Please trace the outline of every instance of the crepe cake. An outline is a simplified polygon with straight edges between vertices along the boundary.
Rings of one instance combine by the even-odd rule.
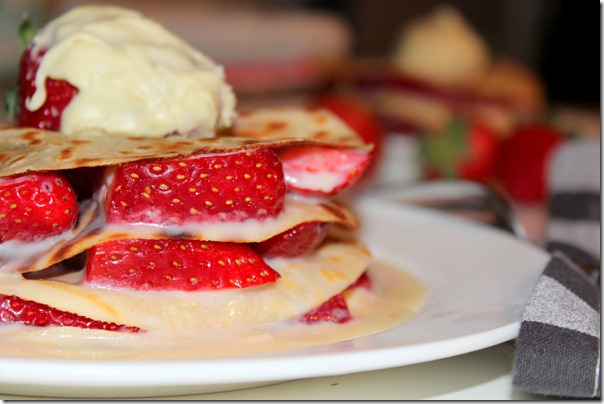
[[[345,298],[346,291],[372,285],[365,271],[372,255],[353,236],[358,224],[353,214],[333,199],[354,184],[368,164],[370,145],[365,145],[353,131],[328,111],[287,107],[234,113],[234,98],[220,67],[136,12],[115,7],[82,6],[53,21],[36,35],[21,59],[19,108],[14,125],[0,128],[0,241],[0,302],[2,322],[38,326],[73,327],[121,332],[150,332],[156,330],[186,330],[284,322],[351,321]],[[165,84],[151,86],[159,73]],[[79,188],[76,183],[95,183],[90,189]],[[167,108],[166,99],[180,108]],[[169,111],[155,110],[157,102]]]

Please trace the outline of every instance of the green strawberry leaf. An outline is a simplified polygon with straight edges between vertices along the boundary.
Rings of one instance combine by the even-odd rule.
[[[18,92],[14,89],[12,90],[8,90],[4,92],[5,104],[5,111],[8,118],[10,122],[13,122],[16,116],[18,105]]]
[[[26,48],[31,42],[37,31],[37,30],[31,22],[28,14],[24,14],[18,26],[17,36],[22,50],[25,50]],[[16,116],[19,103],[18,102],[18,91],[15,89],[4,91],[5,111],[10,122],[14,122]]]
[[[30,44],[37,31],[37,30],[33,25],[27,14],[24,14],[22,18],[18,27],[18,34],[19,42],[24,50],[29,44]]]
[[[443,177],[448,178],[456,178],[458,175],[458,165],[460,161],[469,152],[468,147],[468,125],[466,121],[462,119],[454,119],[442,133],[432,133],[422,135],[420,139],[420,152],[424,162],[427,166],[437,168]]]

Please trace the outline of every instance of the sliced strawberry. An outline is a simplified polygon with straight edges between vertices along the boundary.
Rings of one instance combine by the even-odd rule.
[[[301,322],[309,324],[325,321],[343,324],[349,321],[353,318],[349,310],[344,294],[345,292],[355,288],[360,287],[370,290],[371,288],[371,280],[366,271],[356,280],[356,281],[347,287],[345,291],[334,296],[318,307],[304,314],[300,319]]]
[[[368,274],[366,270],[355,282],[350,285],[349,286],[346,290],[350,290],[359,287],[363,288],[367,290],[371,290],[372,286],[372,282],[371,279]]]
[[[313,221],[299,224],[291,229],[276,235],[267,240],[258,243],[252,244],[253,248],[264,257],[297,257],[313,251],[321,244],[326,237],[331,223],[325,223]]]
[[[141,332],[142,330],[137,327],[121,325],[114,323],[95,320],[69,312],[63,311],[44,304],[29,300],[23,299],[17,296],[0,294],[0,323],[21,323],[30,326],[46,327],[47,326],[69,326],[90,329],[97,329],[110,331],[127,332]]]
[[[112,241],[93,247],[89,253],[86,268],[86,282],[105,287],[122,287],[140,290],[178,290],[187,291],[251,287],[274,282],[280,275],[267,265],[261,257],[245,244],[189,240],[158,240],[132,239],[130,240]]]
[[[72,228],[76,223],[78,211],[77,198],[72,188],[66,179],[60,173],[44,173],[24,174],[0,178],[0,242],[14,240],[29,242],[60,234]]]
[[[26,100],[32,97],[36,90],[34,81],[41,61],[45,53],[45,50],[34,52],[34,47],[30,44],[24,52],[20,61],[19,72],[18,95],[18,106],[15,118],[15,126],[21,126],[34,127],[49,130],[59,131],[61,126],[61,118],[63,111],[78,91],[76,87],[64,80],[49,78],[45,81],[46,94],[46,99],[42,106],[34,111],[30,111],[26,106]]]
[[[251,218],[260,219],[276,216],[283,208],[286,187],[284,182],[281,162],[270,148],[226,154],[206,155],[189,159],[177,159],[162,161],[126,164],[116,168],[107,197],[106,206],[108,222],[125,223],[181,224],[185,222],[224,221],[239,221]]]
[[[334,113],[354,130],[362,138],[364,142],[374,146],[371,152],[371,161],[368,168],[365,172],[367,173],[373,170],[381,157],[385,131],[379,119],[374,115],[372,111],[359,100],[343,94],[331,93],[321,97],[316,101],[316,105],[328,109]]]
[[[300,321],[310,324],[323,321],[327,321],[341,324],[350,321],[352,317],[345,299],[344,295],[340,293],[334,296],[315,309],[312,310],[303,315]]]
[[[322,196],[335,196],[351,186],[358,180],[370,162],[370,155],[366,153],[335,148],[313,146],[280,148],[277,152],[282,164],[287,188],[304,194]]]

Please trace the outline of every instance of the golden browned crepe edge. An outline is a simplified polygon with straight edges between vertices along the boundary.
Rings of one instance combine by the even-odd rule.
[[[232,128],[227,131],[222,131],[212,138],[188,138],[176,135],[160,138],[111,135],[95,133],[82,133],[70,135],[58,132],[29,128],[0,127],[0,177],[30,172],[75,169],[73,168],[117,165],[133,161],[182,157],[205,154],[229,152],[265,147],[275,148],[296,145],[320,145],[332,147],[357,149],[367,151],[372,147],[364,143],[354,131],[332,113],[323,109],[310,109],[291,107],[261,109],[239,114]]]

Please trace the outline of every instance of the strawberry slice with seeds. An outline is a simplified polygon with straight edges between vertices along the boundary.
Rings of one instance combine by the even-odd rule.
[[[242,221],[246,219],[262,219],[277,216],[283,207],[286,188],[281,164],[275,153],[270,149],[266,148],[234,153],[206,155],[193,158],[126,164],[116,168],[111,180],[110,190],[107,194],[106,208],[108,221],[114,223],[145,223],[165,225],[210,221]]]
[[[41,303],[30,300],[23,299],[17,296],[0,294],[0,323],[21,323],[30,326],[44,327],[49,326],[69,326],[87,329],[96,329],[121,332],[142,332],[140,328],[131,326],[127,326],[114,323],[95,320],[69,312],[57,309]]]
[[[74,191],[64,176],[58,173],[42,173],[24,174],[0,178],[0,242],[11,240],[16,240],[24,242],[32,242],[48,237],[57,235],[71,229],[76,223],[78,211],[77,198]]]
[[[307,146],[303,147],[288,147],[280,149],[277,152],[282,163],[287,188],[303,194],[321,196],[334,196],[351,187],[361,176],[370,162],[370,154],[362,152],[333,148],[314,146]]]
[[[256,243],[251,246],[264,257],[281,257],[288,258],[301,256],[315,250],[323,241],[326,237],[331,224],[321,222],[314,221],[302,223],[286,231],[276,235],[262,242]]]
[[[26,100],[32,97],[36,90],[35,78],[41,62],[46,50],[37,50],[30,44],[25,50],[21,58],[19,68],[18,97],[18,104],[15,119],[15,126],[21,126],[34,127],[42,129],[60,131],[62,113],[74,96],[78,93],[78,89],[65,80],[49,78],[45,80],[46,99],[42,106],[34,111],[30,111],[26,106]]]
[[[174,239],[167,240],[130,239],[128,240],[110,241],[94,247],[89,252],[86,267],[86,281],[97,286],[129,288],[139,290],[170,290],[193,291],[251,287],[274,282],[280,275],[266,264],[263,259],[246,244]]]
[[[329,299],[318,307],[308,312],[301,316],[300,321],[304,323],[311,324],[319,322],[332,322],[341,324],[349,322],[353,318],[349,310],[344,293],[349,290],[360,287],[369,290],[371,289],[371,280],[366,271],[353,283],[347,287],[345,291],[336,295]]]

